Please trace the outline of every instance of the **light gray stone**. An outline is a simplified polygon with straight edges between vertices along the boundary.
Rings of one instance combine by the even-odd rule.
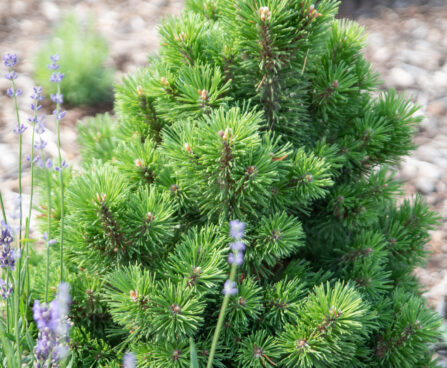
[[[415,84],[415,79],[412,74],[411,74],[407,71],[405,69],[398,67],[392,68],[389,74],[389,78],[393,85],[397,87],[403,88],[407,88]]]

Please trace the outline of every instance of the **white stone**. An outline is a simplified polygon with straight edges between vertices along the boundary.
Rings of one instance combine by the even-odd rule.
[[[53,22],[58,20],[60,16],[60,12],[59,7],[53,2],[49,1],[45,1],[41,3],[40,7],[41,11],[45,16],[48,20]]]
[[[397,67],[396,67],[392,69],[391,70],[389,76],[390,80],[395,86],[403,88],[407,88],[415,84],[415,79],[412,74],[411,74],[407,71],[401,68]]]

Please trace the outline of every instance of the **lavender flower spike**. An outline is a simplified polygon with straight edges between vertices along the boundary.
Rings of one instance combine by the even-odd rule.
[[[69,284],[61,283],[59,286],[58,292],[55,298],[49,305],[40,303],[39,300],[35,300],[33,308],[33,317],[39,330],[38,337],[34,351],[37,362],[37,367],[44,367],[45,362],[51,357],[56,364],[67,356],[69,350],[67,345],[68,341],[68,335],[70,327],[68,320],[69,305],[71,301]]]
[[[124,355],[123,360],[123,368],[135,368],[136,366],[136,357],[134,353],[132,352],[128,352]]]
[[[224,287],[222,293],[225,295],[233,295],[237,294],[238,290],[234,281],[227,280],[224,285]]]

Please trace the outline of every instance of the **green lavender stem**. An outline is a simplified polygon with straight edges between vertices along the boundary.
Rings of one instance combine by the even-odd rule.
[[[226,312],[230,297],[230,293],[226,293],[224,298],[218,318],[215,332],[213,338],[209,356],[207,364],[207,368],[212,368],[212,364],[218,343],[220,334],[224,320]],[[237,266],[234,262],[231,268],[229,281],[233,283],[236,275]]]
[[[19,132],[19,166],[18,170],[19,190],[20,201],[19,206],[20,215],[19,224],[20,227],[19,232],[18,247],[21,252],[22,245],[22,179],[22,135],[20,132],[20,119],[17,100],[16,92],[16,88],[15,83],[13,78],[12,80],[12,85],[14,105],[16,114],[17,121],[17,125]],[[18,367],[21,367],[21,353],[20,344],[19,319],[20,307],[21,285],[21,271],[22,257],[19,258],[19,264],[16,268],[17,272],[16,273],[17,277],[15,286],[14,286],[16,299],[15,297],[16,304],[15,309],[15,334],[17,350],[17,355]]]
[[[5,210],[3,201],[1,191],[0,193],[0,204],[2,212],[3,218],[4,223],[7,224],[7,219]]]
[[[60,237],[60,282],[64,281],[63,280],[63,252],[64,230],[64,185],[62,165],[61,147],[60,128],[60,120],[61,119],[57,118],[57,128],[58,150],[59,167],[60,169],[59,173],[60,175],[60,180],[61,214]],[[57,113],[59,116],[60,110],[60,105],[61,104],[57,103]],[[60,92],[60,84],[58,84],[57,93],[59,96]]]
[[[26,241],[26,262],[30,261],[29,260],[29,235],[31,219],[33,202],[34,186],[34,151],[35,129],[35,124],[34,122],[32,131],[31,152],[31,160],[30,158],[31,166],[31,186],[30,197],[28,217],[26,225],[25,235]],[[27,295],[30,296],[30,279],[29,272],[26,272],[27,276]],[[35,118],[37,117],[37,112],[35,109],[33,116]],[[38,101],[36,101],[36,106],[38,105]]]
[[[48,239],[51,239],[51,186],[50,175],[48,170],[47,169],[46,174],[47,191],[48,201]],[[46,250],[46,273],[45,294],[45,302],[48,303],[48,296],[49,282],[50,256],[50,252],[48,242],[46,245],[47,249]]]

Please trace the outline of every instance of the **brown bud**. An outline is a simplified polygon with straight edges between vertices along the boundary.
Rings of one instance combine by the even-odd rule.
[[[141,86],[137,86],[136,90],[138,95],[138,96],[142,96],[143,94],[143,88]]]
[[[253,356],[254,358],[258,358],[258,359],[263,357],[264,353],[263,349],[262,348],[255,345],[253,349]]]
[[[169,82],[166,77],[161,77],[161,83],[166,86],[169,86]]]
[[[181,307],[175,304],[172,304],[170,307],[171,312],[175,314],[181,314]]]
[[[130,294],[130,299],[134,302],[136,302],[138,300],[138,296],[136,292],[132,290],[131,290],[129,294]]]
[[[134,163],[135,165],[136,166],[140,168],[144,166],[144,161],[140,159],[135,159]]]
[[[249,166],[246,170],[247,174],[249,175],[253,175],[256,169],[256,167],[254,166]]]
[[[200,97],[203,101],[207,101],[209,96],[207,91],[205,89],[201,90],[199,88],[198,92],[200,96]]]
[[[170,187],[170,191],[174,193],[175,193],[179,190],[179,186],[175,184],[172,184]]]
[[[180,359],[182,352],[180,350],[176,349],[175,349],[172,354],[172,357],[171,355],[172,360],[177,361]]]
[[[185,149],[188,153],[192,154],[192,150],[188,143],[185,143],[184,146]]]
[[[225,134],[223,130],[219,130],[217,134],[218,134],[218,137],[219,135],[222,139],[224,135]]]
[[[259,9],[259,12],[261,21],[270,20],[271,14],[268,7],[264,6]]]
[[[223,140],[226,140],[230,138],[231,136],[231,130],[230,128],[226,128],[224,133],[222,137]]]
[[[301,339],[297,341],[296,342],[296,347],[299,351],[300,350],[305,347],[307,346],[307,342],[306,339]]]
[[[338,80],[334,80],[333,85],[331,85],[335,88],[336,88],[340,85],[339,84]]]
[[[313,181],[313,175],[309,174],[307,174],[306,177],[306,181],[310,183],[311,182]]]
[[[146,216],[148,222],[153,221],[151,220],[155,219],[155,216],[150,212],[148,212]]]

